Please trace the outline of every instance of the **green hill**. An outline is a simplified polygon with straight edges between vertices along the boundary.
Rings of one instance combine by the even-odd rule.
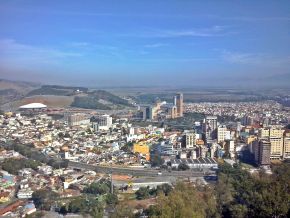
[[[118,107],[131,106],[128,102],[128,101],[121,98],[106,91],[102,90],[98,90],[96,91],[91,92],[86,96],[76,96],[71,106],[89,109],[94,109],[109,110],[113,108],[111,107]],[[104,104],[106,103],[100,103],[100,99],[108,103]]]
[[[110,110],[111,108],[105,104],[99,103],[99,99],[95,96],[75,96],[73,103],[71,105],[72,107],[76,107],[88,109],[95,109],[106,110]]]
[[[82,92],[87,92],[88,90],[87,88],[79,87],[70,87],[54,85],[44,85],[37,89],[35,89],[33,90],[28,93],[27,96],[40,95],[50,95],[67,96],[74,95],[76,92],[78,90]]]

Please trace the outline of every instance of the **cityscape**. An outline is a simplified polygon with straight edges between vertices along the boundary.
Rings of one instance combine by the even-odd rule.
[[[235,2],[171,1],[124,1],[119,7],[116,1],[100,1],[70,2],[65,0],[46,2],[14,0],[0,3],[0,152],[0,217],[51,218],[78,218],[93,217],[116,218],[199,218],[290,217],[290,55],[286,37],[289,32],[289,1],[267,1],[263,2],[241,1]]]

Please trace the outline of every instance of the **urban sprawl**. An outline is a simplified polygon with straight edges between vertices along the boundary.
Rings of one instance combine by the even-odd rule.
[[[100,209],[105,217],[109,215],[113,209],[109,207],[115,200],[122,200],[125,194],[135,193],[137,197],[142,194],[140,190],[148,187],[152,189],[164,186],[172,186],[179,181],[183,181],[205,185],[217,182],[219,163],[224,162],[233,166],[240,162],[247,162],[245,169],[252,174],[262,171],[271,174],[271,164],[290,159],[290,130],[289,126],[290,116],[290,109],[274,101],[223,103],[190,103],[184,102],[182,92],[172,96],[172,102],[157,100],[155,104],[147,105],[132,103],[135,108],[133,112],[110,114],[92,110],[84,110],[72,108],[54,108],[37,102],[21,106],[18,110],[13,112],[7,111],[0,115],[0,159],[2,168],[0,172],[0,216],[15,217],[23,217],[35,213],[39,210],[45,210],[57,218],[66,207],[66,214],[77,214],[72,199],[83,195],[90,202],[91,194],[97,194],[98,202],[102,202]],[[193,118],[190,128],[181,128],[169,122],[173,120],[179,120]],[[135,207],[134,213],[142,213],[143,207]],[[201,113],[202,119],[190,117]],[[147,203],[147,205],[154,204],[154,201]],[[58,197],[53,197],[56,192]]]

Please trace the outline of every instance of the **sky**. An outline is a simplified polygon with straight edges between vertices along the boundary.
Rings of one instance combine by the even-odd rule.
[[[199,0],[108,0],[104,1],[92,0],[52,0],[48,1],[30,0],[0,0],[0,78],[4,79],[40,82],[47,84],[81,85],[90,87],[109,86],[184,86],[188,87],[201,86],[234,86],[244,84],[251,86],[257,86],[263,84],[273,84],[277,85],[290,83],[290,1],[276,0],[271,1],[265,0],[215,1]]]

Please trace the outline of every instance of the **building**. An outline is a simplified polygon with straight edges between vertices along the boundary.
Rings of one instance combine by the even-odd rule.
[[[266,138],[270,136],[270,129],[268,128],[261,128],[260,130],[259,128],[259,133],[258,134],[259,138]]]
[[[233,140],[227,140],[225,146],[226,150],[229,154],[231,159],[234,159],[235,157],[235,151],[236,153],[235,145],[235,141]]]
[[[286,130],[284,134],[284,147],[283,158],[286,159],[290,159],[290,130]]]
[[[149,146],[145,143],[135,143],[133,146],[133,153],[138,153],[145,157],[147,161],[148,160],[150,159],[150,153]]]
[[[184,138],[184,144],[186,149],[193,149],[195,147],[196,143],[196,135],[194,131],[189,131],[185,133]]]
[[[99,117],[98,123],[99,125],[99,129],[102,130],[109,130],[110,127],[111,129],[112,125],[112,117],[111,117],[108,115],[101,115],[103,116]]]
[[[217,138],[217,117],[215,116],[206,116],[205,120],[204,118],[203,130],[205,134],[206,142],[209,143],[210,143]]]
[[[271,153],[270,158],[273,159],[282,159],[284,155],[284,143],[283,141],[284,137],[283,137],[285,130],[282,128],[270,127],[272,128],[263,128],[259,129],[258,136],[263,139],[265,138],[269,139],[269,140],[271,144]]]
[[[69,126],[88,125],[90,123],[90,119],[84,114],[79,113],[75,114],[67,113],[66,115],[65,113],[65,118]]]
[[[177,106],[172,104],[162,104],[160,108],[165,115],[166,118],[169,119],[174,119],[178,117],[177,108]]]
[[[179,117],[183,117],[183,94],[181,93],[177,93],[177,94],[174,99],[174,103],[176,103],[177,111],[177,116]]]
[[[272,128],[269,130],[269,134],[271,145],[271,159],[282,159],[283,157],[283,137],[285,130],[281,128]]]
[[[270,165],[271,148],[271,144],[269,140],[270,139],[259,139],[261,140],[256,140],[253,145],[254,147],[253,152],[254,150],[255,162],[260,166],[265,166]]]
[[[154,107],[150,105],[148,106],[142,106],[141,111],[142,109],[143,115],[143,120],[153,120],[154,118],[153,114],[155,113],[153,113]]]
[[[281,159],[283,156],[283,136],[282,138],[278,137],[270,137],[271,149],[271,159]]]
[[[225,140],[229,140],[231,138],[230,133],[230,132],[225,125],[221,125],[223,126],[219,126],[217,129],[217,138],[218,142],[224,142]]]

